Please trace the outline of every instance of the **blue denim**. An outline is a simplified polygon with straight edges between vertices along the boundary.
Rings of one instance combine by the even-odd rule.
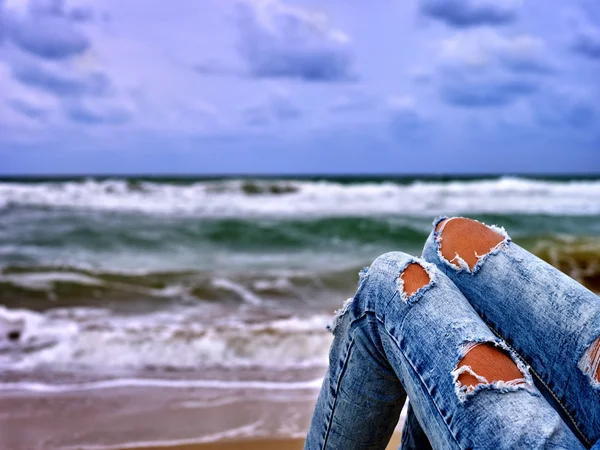
[[[466,266],[458,268],[444,259],[439,252],[440,233],[432,232],[425,246],[422,260],[400,252],[390,252],[381,256],[362,274],[356,294],[337,315],[331,328],[334,335],[327,374],[324,379],[305,444],[305,450],[344,449],[384,449],[392,435],[407,395],[410,401],[401,444],[402,449],[532,449],[551,448],[577,450],[591,447],[600,437],[600,404],[598,383],[582,369],[581,362],[586,349],[600,336],[600,298],[510,241],[508,237],[487,255],[483,256],[472,271]],[[464,355],[478,343],[494,345],[508,353],[522,373],[522,379],[515,383],[483,381],[473,389],[461,386],[457,378],[466,368],[457,369]],[[400,276],[408,265],[416,262],[426,270],[431,281],[412,295],[407,296]]]

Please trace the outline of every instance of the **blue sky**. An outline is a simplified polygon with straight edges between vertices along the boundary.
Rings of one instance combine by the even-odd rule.
[[[0,0],[0,173],[345,173],[600,172],[600,10],[594,0],[383,0],[375,2],[340,0],[173,0],[169,1],[127,0]]]

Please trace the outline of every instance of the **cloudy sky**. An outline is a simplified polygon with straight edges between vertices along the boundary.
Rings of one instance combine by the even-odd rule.
[[[331,0],[64,0],[0,0],[0,173],[345,173],[600,172],[600,10],[596,0],[391,0],[369,1]]]

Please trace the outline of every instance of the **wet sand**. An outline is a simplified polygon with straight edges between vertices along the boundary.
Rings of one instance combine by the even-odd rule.
[[[206,444],[194,444],[177,446],[163,447],[141,447],[136,450],[302,450],[304,445],[304,439],[275,439],[271,440],[265,439],[260,440],[243,440],[231,442],[214,443]],[[400,441],[400,433],[393,436],[386,450],[394,450],[398,448]]]
[[[315,390],[286,391],[281,393],[266,391],[236,390],[212,392],[202,389],[121,388],[58,393],[12,391],[0,393],[0,450],[190,450],[299,450],[303,448],[305,434],[308,429],[317,394]],[[388,449],[398,448],[397,436]]]
[[[269,391],[235,390],[211,392],[204,389],[119,388],[59,393],[11,391],[0,393],[0,450],[178,450],[294,450],[303,448],[305,434],[308,429],[317,394],[317,390],[307,390],[276,392]],[[395,438],[389,449],[397,448],[398,437]]]

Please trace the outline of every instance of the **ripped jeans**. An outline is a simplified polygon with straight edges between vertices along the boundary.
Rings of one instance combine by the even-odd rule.
[[[532,449],[551,448],[575,450],[587,448],[600,449],[600,297],[512,242],[505,230],[458,218],[497,234],[497,239],[485,254],[479,247],[487,245],[480,232],[460,237],[460,243],[474,243],[470,254],[462,248],[454,253],[449,224],[457,219],[439,218],[434,223],[434,229],[426,242],[422,259],[399,252],[385,253],[361,273],[358,290],[338,313],[331,328],[334,338],[330,353],[329,367],[320,392],[305,445],[305,450],[386,449],[407,396],[410,401],[402,435],[401,449]],[[478,362],[478,355],[484,352],[488,362]]]

